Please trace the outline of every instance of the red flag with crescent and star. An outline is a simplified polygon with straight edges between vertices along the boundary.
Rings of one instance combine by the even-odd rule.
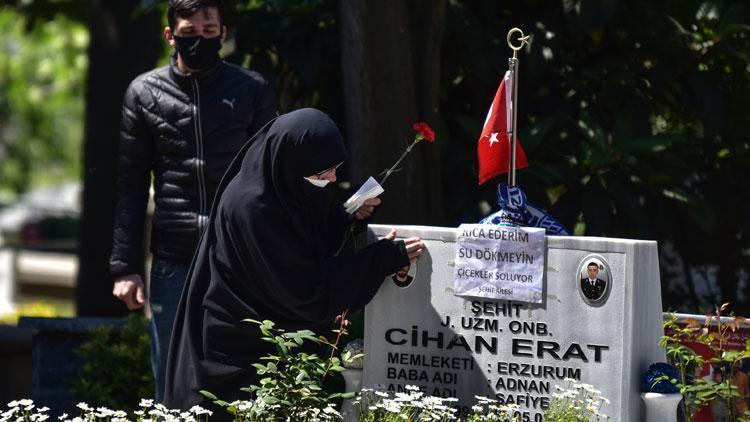
[[[487,115],[481,135],[478,142],[479,178],[479,186],[496,176],[509,172],[510,152],[508,133],[508,129],[512,124],[512,82],[509,70],[501,82]],[[516,135],[516,169],[528,167],[528,161]]]

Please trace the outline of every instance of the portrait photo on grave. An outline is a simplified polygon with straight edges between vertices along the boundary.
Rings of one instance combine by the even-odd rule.
[[[612,285],[611,272],[605,259],[601,255],[590,254],[583,258],[579,266],[579,270],[575,280],[582,298],[588,304],[592,306],[600,306],[605,303],[609,295]]]
[[[396,272],[391,278],[395,285],[401,288],[406,288],[411,285],[413,281],[416,277],[416,270],[417,266],[411,263],[408,265],[403,267]]]

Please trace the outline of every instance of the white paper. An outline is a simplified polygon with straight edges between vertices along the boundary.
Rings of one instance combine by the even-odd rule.
[[[347,213],[352,214],[363,205],[366,200],[377,197],[384,192],[383,188],[373,177],[369,177],[361,187],[344,203],[344,207]]]
[[[462,224],[458,229],[455,247],[454,285],[455,295],[509,300],[532,303],[541,303],[543,290],[545,229],[539,228],[522,227],[518,228],[481,224]]]

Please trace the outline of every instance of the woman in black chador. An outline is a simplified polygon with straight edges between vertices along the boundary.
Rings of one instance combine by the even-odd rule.
[[[242,321],[247,318],[261,320],[268,319],[287,330],[310,329],[321,333],[329,331],[335,317],[345,309],[355,310],[364,306],[375,294],[384,278],[406,265],[424,251],[424,243],[417,238],[394,242],[395,233],[349,256],[333,258],[350,218],[339,205],[331,204],[323,185],[336,179],[335,169],[346,157],[340,132],[328,116],[315,109],[303,109],[279,117],[264,127],[239,153],[223,178],[213,205],[209,222],[193,262],[188,283],[183,292],[174,327],[168,359],[164,404],[168,407],[186,409],[196,404],[213,408],[198,390],[208,390],[227,402],[250,397],[239,390],[258,381],[253,363],[260,362],[260,357],[273,350],[271,345],[261,340],[258,326]],[[367,217],[379,200],[375,199],[354,214],[359,218]]]

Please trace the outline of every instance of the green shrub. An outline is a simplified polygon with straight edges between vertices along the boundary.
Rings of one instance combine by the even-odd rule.
[[[744,350],[730,350],[726,346],[732,332],[736,331],[746,320],[742,317],[735,317],[727,322],[722,321],[722,314],[730,304],[726,303],[720,306],[716,305],[713,315],[709,314],[703,324],[693,320],[688,320],[683,324],[679,323],[676,315],[672,315],[663,324],[665,334],[661,337],[660,346],[666,350],[667,357],[678,370],[680,379],[670,379],[666,376],[662,377],[676,386],[684,398],[681,403],[687,421],[693,421],[695,416],[705,406],[714,401],[719,401],[729,404],[733,399],[742,398],[742,395],[732,383],[730,373],[722,373],[721,382],[694,377],[694,370],[708,365],[722,369],[738,367],[742,359],[750,358],[750,341],[746,342]],[[728,421],[750,421],[750,412],[740,415],[735,413],[731,405],[728,405]],[[703,345],[711,351],[712,357],[705,357],[687,346],[690,343]]]
[[[260,358],[267,363],[254,363],[257,373],[263,377],[258,384],[241,389],[249,394],[249,400],[240,400],[229,403],[220,399],[210,392],[200,391],[203,395],[213,400],[216,405],[223,407],[234,416],[234,421],[299,420],[334,421],[341,417],[336,409],[339,399],[353,397],[354,393],[327,392],[324,386],[333,375],[344,371],[341,359],[336,356],[342,337],[347,334],[346,328],[349,324],[345,312],[337,317],[338,329],[332,331],[336,334],[336,339],[332,341],[309,330],[290,332],[277,328],[272,321],[245,320],[259,325],[263,340],[275,345],[276,354],[270,354]],[[321,346],[331,351],[327,357],[298,351],[306,342]],[[359,359],[363,355],[351,356],[346,352],[341,356],[345,360]]]
[[[153,396],[154,384],[150,361],[150,343],[147,321],[140,314],[132,314],[127,317],[124,325],[117,329],[110,327],[100,326],[90,330],[90,339],[79,347],[78,353],[85,363],[82,370],[73,384],[73,391],[78,400],[112,408],[130,411],[137,408],[141,398]]]

